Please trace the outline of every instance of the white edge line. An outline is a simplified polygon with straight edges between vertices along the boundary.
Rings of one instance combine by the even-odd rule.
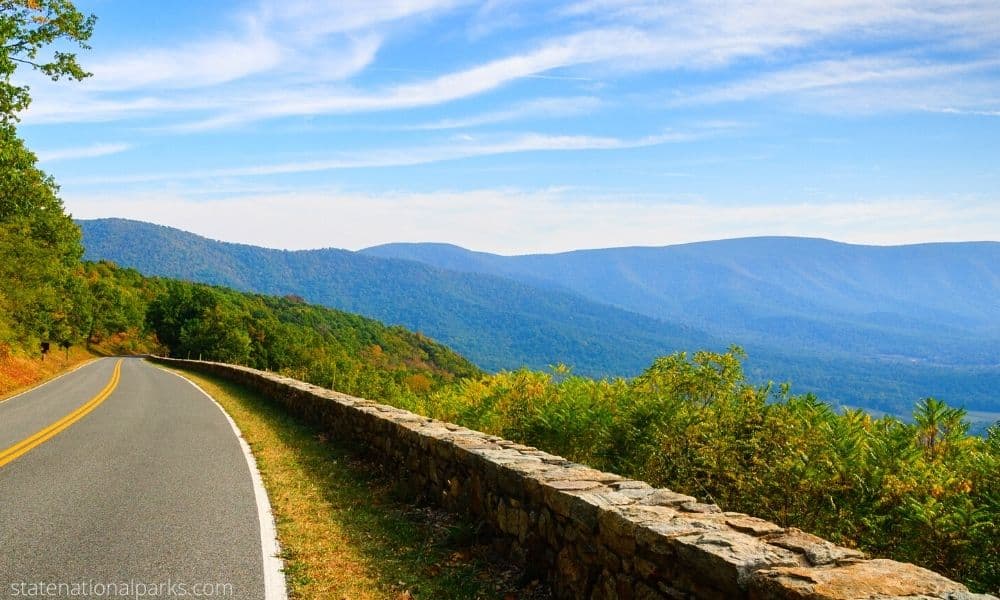
[[[71,369],[62,373],[57,376],[42,382],[30,388],[0,401],[0,405],[30,393],[42,387],[54,382],[79,370],[87,366],[111,357],[95,357],[75,366]]]
[[[182,379],[194,387],[214,403],[228,421],[239,442],[249,468],[257,507],[263,562],[263,572],[265,592],[264,600],[287,600],[286,582],[283,573],[283,562],[280,556],[280,545],[278,541],[272,510],[256,461],[249,446],[235,422],[222,406],[209,394],[196,383],[173,370],[157,365],[161,369]]]

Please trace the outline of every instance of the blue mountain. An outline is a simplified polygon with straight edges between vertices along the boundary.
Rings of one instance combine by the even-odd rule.
[[[122,219],[80,220],[87,260],[109,260],[148,274],[228,286],[239,290],[280,295],[295,295],[312,302],[360,314],[420,332],[452,347],[487,371],[522,367],[543,368],[562,362],[571,364],[579,373],[593,375],[639,372],[658,356],[692,347],[724,348],[724,343],[690,327],[669,323],[589,300],[575,293],[542,288],[491,275],[450,271],[412,261],[376,257],[338,249],[287,251],[214,241],[173,228]]]
[[[821,239],[761,237],[647,248],[619,248],[509,257],[471,251],[444,244],[391,244],[362,250],[366,255],[408,259],[456,271],[497,275],[532,284],[574,292],[592,300],[667,321],[682,322],[742,344],[793,345],[805,350],[833,355],[848,353],[857,357],[941,364],[991,366],[1000,363],[1000,242],[929,244],[883,247],[844,244]]]
[[[746,367],[757,381],[791,381],[796,392],[812,392],[829,402],[908,414],[917,399],[930,395],[975,410],[1000,412],[1000,246],[995,242],[876,247],[800,238],[751,238],[652,248],[620,248],[541,255],[501,256],[440,244],[391,244],[354,252],[336,249],[285,251],[214,241],[175,229],[122,219],[80,221],[88,260],[110,260],[149,274],[199,281],[270,294],[293,294],[315,302],[417,330],[452,347],[485,369],[542,368],[558,363],[570,364],[578,373],[597,376],[638,374],[658,355],[741,344],[749,354]]]

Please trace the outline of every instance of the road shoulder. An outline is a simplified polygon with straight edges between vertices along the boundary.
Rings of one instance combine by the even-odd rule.
[[[249,445],[237,424],[223,406],[210,394],[185,374],[175,370],[163,369],[186,381],[212,402],[225,417],[238,440],[249,470],[252,481],[259,526],[265,590],[265,600],[287,600],[288,597],[280,546],[276,530],[273,512],[256,460]]]
[[[262,396],[232,383],[209,376],[181,371],[217,400],[234,419],[255,454],[275,515],[290,596],[299,599],[326,600],[330,598],[387,599],[436,598],[442,599],[501,598],[508,594],[524,600],[549,597],[537,582],[523,581],[523,572],[499,558],[488,540],[478,538],[475,525],[440,510],[414,506],[397,492],[395,479],[375,465],[363,459],[362,452],[344,441],[334,439],[292,417]]]

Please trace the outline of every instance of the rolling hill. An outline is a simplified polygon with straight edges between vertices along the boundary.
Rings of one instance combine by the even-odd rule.
[[[628,248],[510,257],[479,253],[441,244],[395,244],[354,252],[330,249],[291,252],[214,241],[171,228],[120,219],[81,221],[87,259],[108,259],[147,273],[229,286],[269,294],[295,294],[314,302],[408,327],[451,346],[485,369],[542,368],[562,361],[586,375],[637,375],[656,357],[676,351],[742,345],[750,354],[746,366],[755,381],[793,381],[796,392],[813,392],[831,402],[907,414],[917,399],[930,395],[980,411],[1000,411],[1000,302],[1000,244],[949,244],[879,248],[797,238],[756,238],[656,248]]]
[[[498,256],[440,244],[392,244],[362,250],[367,255],[409,259],[457,271],[492,274],[577,292],[583,296],[656,318],[689,324],[740,343],[770,345],[780,338],[825,354],[848,353],[857,357],[929,364],[995,366],[1000,362],[1000,242],[929,244],[888,247],[852,245],[817,239],[769,237],[715,241],[655,248],[615,248],[546,255]]]
[[[267,294],[298,295],[311,302],[356,313],[421,332],[461,352],[482,367],[491,370],[528,366],[540,369],[563,361],[582,374],[638,373],[656,356],[694,347],[725,347],[723,343],[690,327],[674,325],[586,299],[577,294],[534,286],[491,275],[454,272],[406,260],[387,259],[334,249],[291,252],[214,241],[172,228],[127,220],[109,219],[79,222],[84,235],[85,259],[110,260],[144,273],[208,283]]]

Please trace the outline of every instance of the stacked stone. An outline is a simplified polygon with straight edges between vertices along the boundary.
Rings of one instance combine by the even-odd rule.
[[[810,534],[739,513],[724,512],[695,498],[581,465],[528,446],[269,373],[225,364],[167,359],[155,359],[216,374],[258,390],[294,414],[355,445],[367,448],[372,457],[395,469],[416,498],[470,515],[493,531],[510,556],[549,581],[557,597],[617,600],[707,598],[842,600],[888,598],[973,600],[996,597],[969,593],[966,587],[925,569],[889,560],[873,559]]]

